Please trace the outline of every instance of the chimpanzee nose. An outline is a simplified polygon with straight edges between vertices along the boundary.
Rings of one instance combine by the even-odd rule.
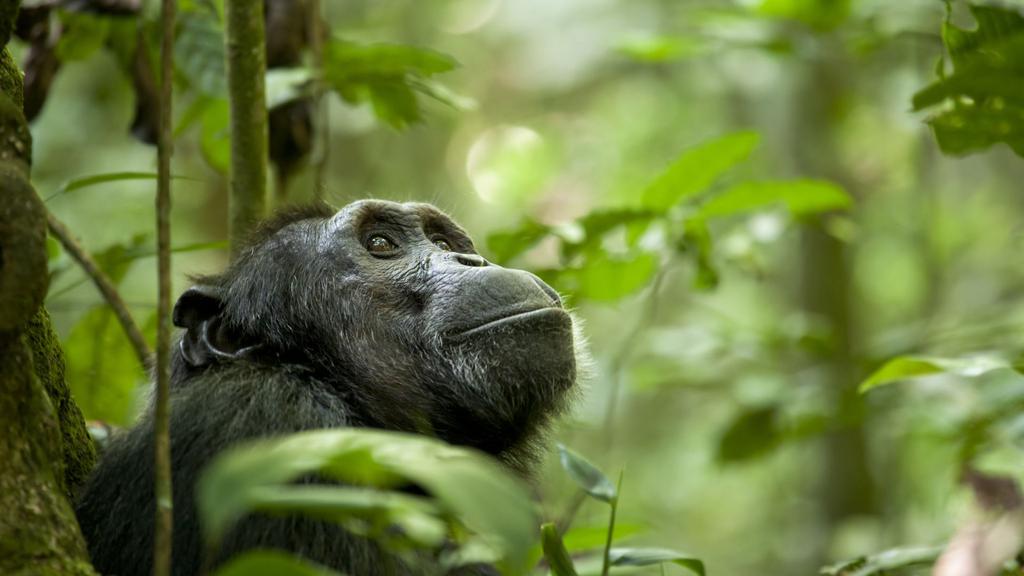
[[[484,267],[489,265],[488,261],[482,257],[475,254],[453,253],[452,258],[460,264],[471,267]]]
[[[559,308],[564,307],[560,296],[557,291],[535,275],[531,273],[528,273],[536,285],[551,298],[553,305]]]

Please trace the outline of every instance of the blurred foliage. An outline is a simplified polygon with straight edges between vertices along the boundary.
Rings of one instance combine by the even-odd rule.
[[[551,450],[537,484],[539,518],[518,546],[560,573],[614,573],[815,574],[922,574],[959,527],[977,515],[977,494],[961,485],[966,469],[1024,480],[1024,378],[1018,370],[1024,346],[1024,270],[1016,262],[1024,243],[1022,142],[1022,2],[827,0],[444,0],[436,2],[357,0],[323,3],[328,34],[321,70],[303,45],[295,61],[268,71],[268,102],[283,107],[328,91],[327,114],[309,124],[330,137],[322,190],[308,164],[296,169],[291,201],[323,195],[337,205],[365,196],[436,202],[472,232],[486,258],[535,271],[564,293],[582,324],[594,359],[583,401],[552,436],[579,451]],[[154,151],[145,144],[157,40],[155,3],[121,13],[88,1],[34,9],[15,54],[26,66],[27,105],[34,105],[34,181],[52,211],[70,226],[116,282],[138,322],[151,333],[156,290],[151,230]],[[227,138],[222,8],[216,0],[182,0],[175,58],[175,289],[225,263]],[[70,384],[87,417],[127,425],[146,396],[143,372],[99,296],[68,256],[51,241],[50,310],[67,347]],[[457,505],[460,494],[405,499],[380,486],[293,493],[283,478],[256,486],[259,475],[241,474],[223,489],[246,505],[328,514],[361,531],[396,522],[420,537],[394,544],[423,550],[438,533],[465,539],[451,563],[495,556],[462,526],[471,518],[513,521],[533,509],[489,499],[487,516]],[[865,439],[864,453],[838,452],[869,470],[866,485],[830,486],[837,437],[851,432]],[[325,574],[324,569],[262,551],[221,569],[223,573]],[[842,295],[846,324],[810,306],[809,285]],[[824,239],[839,244],[836,266],[822,271],[807,257]],[[850,494],[875,494],[875,507],[851,516],[833,511]],[[281,472],[309,447],[294,444],[257,469]],[[410,470],[382,469],[373,458],[345,456],[353,469],[377,470],[380,482]],[[425,454],[416,466],[450,480]],[[626,471],[621,490],[600,469]],[[617,516],[609,539],[611,503]]]

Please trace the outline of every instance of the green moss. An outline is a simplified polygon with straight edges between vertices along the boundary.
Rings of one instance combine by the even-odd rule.
[[[23,74],[7,48],[4,48],[0,56],[0,89],[17,105],[19,109],[23,106],[24,97],[23,80]]]
[[[65,358],[47,312],[41,308],[31,321],[26,334],[32,352],[35,371],[55,410],[59,423],[63,456],[63,475],[58,475],[58,481],[70,499],[82,485],[95,464],[96,450],[86,428],[83,415],[73,400],[65,378]]]

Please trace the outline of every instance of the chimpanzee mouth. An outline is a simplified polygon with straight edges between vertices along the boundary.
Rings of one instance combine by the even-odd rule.
[[[518,309],[484,322],[476,326],[455,333],[451,335],[451,339],[461,340],[508,324],[526,322],[548,317],[561,316],[568,318],[568,314],[560,307],[550,306],[545,307],[531,308],[524,310]]]

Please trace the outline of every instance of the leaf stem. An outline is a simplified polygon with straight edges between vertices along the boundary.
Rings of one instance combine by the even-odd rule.
[[[610,552],[613,540],[617,509],[618,502],[621,495],[621,489],[623,477],[623,471],[620,470],[615,496],[610,503],[611,507],[609,523],[603,555],[602,576],[608,576],[611,565]]]

